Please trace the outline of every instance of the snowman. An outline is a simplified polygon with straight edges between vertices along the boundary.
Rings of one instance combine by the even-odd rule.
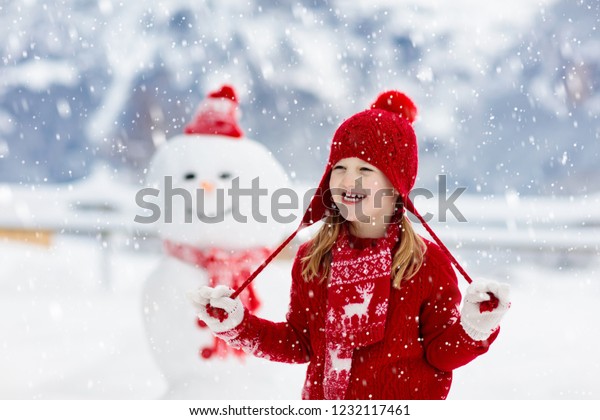
[[[230,392],[235,385],[236,368],[244,364],[243,355],[213,336],[196,317],[192,306],[186,298],[186,293],[202,286],[223,284],[236,289],[270,253],[271,247],[279,243],[289,227],[271,217],[271,200],[274,193],[290,186],[285,171],[264,146],[244,136],[237,123],[238,102],[234,89],[227,85],[208,95],[201,104],[194,119],[185,129],[185,134],[174,137],[158,148],[149,165],[147,182],[157,194],[151,198],[160,212],[158,231],[164,246],[164,256],[156,269],[146,281],[143,292],[144,323],[151,351],[168,386],[165,398],[183,399],[192,398],[206,398],[220,393],[214,387],[222,386]],[[251,287],[240,295],[249,311],[256,311],[260,305],[259,297]],[[214,394],[206,395],[208,386]]]

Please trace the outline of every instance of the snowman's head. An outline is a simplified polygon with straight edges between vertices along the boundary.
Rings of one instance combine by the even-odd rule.
[[[158,195],[152,198],[161,211],[158,223],[159,235],[164,239],[201,247],[214,247],[226,249],[238,249],[259,246],[272,246],[280,242],[286,233],[295,227],[297,220],[284,222],[273,214],[273,200],[286,195],[286,191],[290,191],[290,184],[283,168],[265,147],[257,142],[247,138],[238,139],[226,136],[194,134],[175,137],[160,147],[156,152],[149,167],[147,183]],[[294,213],[291,209],[287,214]]]

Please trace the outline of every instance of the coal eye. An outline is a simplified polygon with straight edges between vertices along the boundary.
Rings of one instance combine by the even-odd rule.
[[[218,175],[219,179],[224,180],[230,179],[232,178],[232,174],[229,172],[222,172]]]
[[[184,180],[194,180],[196,178],[196,174],[192,172],[188,172],[183,175]]]

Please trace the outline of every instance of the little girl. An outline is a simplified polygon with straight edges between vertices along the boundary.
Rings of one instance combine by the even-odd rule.
[[[308,364],[302,397],[306,399],[445,399],[452,381],[452,371],[486,352],[499,333],[499,321],[509,306],[507,285],[482,281],[471,283],[467,290],[463,307],[458,311],[461,298],[452,262],[470,282],[468,276],[418,213],[408,196],[417,176],[417,141],[411,124],[417,113],[411,99],[396,91],[382,93],[372,107],[351,117],[340,126],[333,137],[329,159],[319,187],[299,227],[257,271],[288,243],[300,229],[320,220],[324,222],[314,238],[300,246],[293,264],[290,304],[285,322],[275,323],[250,314],[233,291],[223,286],[201,288],[189,295],[200,317],[215,334],[233,346],[256,356],[279,362]],[[425,240],[415,233],[404,209],[414,213],[438,244]]]

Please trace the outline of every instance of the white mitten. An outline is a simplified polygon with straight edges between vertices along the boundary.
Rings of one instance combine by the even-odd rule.
[[[243,321],[245,309],[239,298],[232,299],[229,297],[234,291],[224,285],[220,285],[213,288],[204,285],[195,291],[186,293],[188,298],[196,309],[198,318],[204,322],[215,333],[219,333],[231,330],[236,327]]]
[[[479,341],[487,339],[498,327],[501,319],[510,307],[509,294],[509,284],[486,280],[477,280],[472,283],[467,288],[461,313],[461,324],[467,334],[473,339]],[[496,299],[492,298],[489,293],[493,294]],[[495,301],[497,298],[497,306]]]

